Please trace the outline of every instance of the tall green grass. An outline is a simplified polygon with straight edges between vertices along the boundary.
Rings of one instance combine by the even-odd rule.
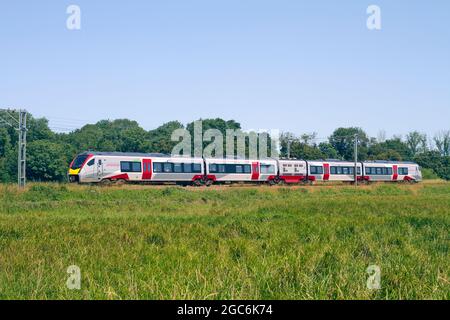
[[[382,185],[354,187],[344,186],[322,186],[291,188],[250,187],[196,188],[129,186],[107,188],[50,184],[35,184],[22,192],[11,186],[0,186],[0,299],[297,299],[450,299],[449,273],[450,183],[428,183],[420,185]],[[381,267],[381,290],[369,290],[366,286],[368,266],[374,264]],[[81,290],[70,290],[66,287],[67,269],[72,264],[81,268]]]

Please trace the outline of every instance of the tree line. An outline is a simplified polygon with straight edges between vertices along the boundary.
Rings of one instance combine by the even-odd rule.
[[[172,132],[177,129],[193,130],[193,122],[185,125],[177,121],[168,122],[153,130],[146,131],[135,121],[124,119],[99,121],[95,124],[88,124],[69,133],[58,133],[51,130],[46,118],[35,118],[29,114],[28,122],[27,153],[27,179],[35,181],[66,181],[69,162],[80,152],[90,150],[103,151],[171,153],[172,149],[179,142],[171,141]],[[425,178],[439,178],[450,180],[450,131],[442,131],[431,137],[414,130],[403,137],[395,136],[387,139],[382,132],[378,137],[370,137],[360,127],[337,128],[328,138],[320,142],[316,133],[306,133],[298,136],[288,132],[282,133],[280,137],[280,157],[286,157],[289,151],[290,157],[307,160],[318,159],[335,159],[352,160],[354,152],[354,134],[358,135],[358,159],[363,160],[376,160],[414,161],[422,166]],[[0,127],[0,182],[15,182],[17,178],[17,131],[10,127]],[[241,125],[237,121],[218,119],[202,119],[203,130],[217,129],[225,135],[227,129],[241,130]]]

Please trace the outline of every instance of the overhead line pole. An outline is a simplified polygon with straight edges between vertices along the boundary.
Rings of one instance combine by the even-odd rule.
[[[18,152],[18,184],[20,188],[25,187],[26,181],[26,142],[27,130],[26,128],[27,112],[23,110],[19,110],[19,136],[18,147],[19,145]]]

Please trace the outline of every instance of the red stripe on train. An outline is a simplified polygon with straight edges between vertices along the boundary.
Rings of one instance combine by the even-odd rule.
[[[259,162],[253,162],[252,165],[252,174],[251,179],[254,180],[259,180],[259,174],[260,176],[259,169]]]

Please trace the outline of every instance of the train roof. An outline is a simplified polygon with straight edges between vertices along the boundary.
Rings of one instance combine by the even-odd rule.
[[[362,161],[365,163],[370,163],[377,164],[375,163],[384,164],[416,164],[418,163],[407,161],[398,161],[380,160],[371,160],[367,161]]]
[[[147,153],[127,152],[101,152],[91,151],[87,151],[80,154],[81,155],[86,155],[90,154],[94,155],[111,156],[126,156],[145,157],[171,157],[171,155],[159,153]]]

